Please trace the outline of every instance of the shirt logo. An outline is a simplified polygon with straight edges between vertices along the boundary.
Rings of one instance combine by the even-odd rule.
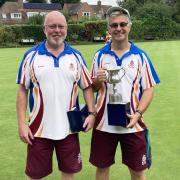
[[[72,63],[70,63],[69,68],[70,71],[74,71],[75,69],[74,64]]]
[[[44,65],[38,65],[38,68],[46,67]]]
[[[135,61],[131,60],[129,66],[128,64],[129,68],[132,68],[133,70],[134,66],[134,62]]]
[[[109,62],[105,62],[104,65],[108,65],[112,63]]]

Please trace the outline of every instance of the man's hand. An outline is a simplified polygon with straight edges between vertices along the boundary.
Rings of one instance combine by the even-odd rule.
[[[85,128],[85,132],[87,132],[94,127],[95,120],[95,116],[94,115],[90,115],[88,116],[87,116],[83,125],[83,128]]]
[[[107,75],[106,69],[100,69],[97,71],[96,78],[97,76],[97,81],[100,83],[107,81],[107,77],[106,73]]]
[[[127,114],[127,116],[130,120],[130,122],[127,126],[127,128],[133,128],[134,126],[141,117],[142,116],[138,113],[137,113],[130,115],[131,114]]]
[[[107,77],[106,73],[107,75],[106,69],[99,69],[96,74],[96,76],[92,78],[93,82],[93,90],[96,91],[100,89],[102,85],[102,83],[106,82],[107,81]]]
[[[23,124],[25,125],[21,125],[19,128],[19,134],[20,138],[23,142],[28,144],[31,145],[32,145],[32,141],[34,138],[32,133],[30,129],[27,125]]]

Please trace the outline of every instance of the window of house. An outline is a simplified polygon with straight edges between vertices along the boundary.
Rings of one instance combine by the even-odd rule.
[[[90,12],[83,12],[83,16],[91,17],[90,16]]]
[[[39,14],[38,12],[27,12],[27,17],[29,18],[35,16]]]
[[[42,16],[45,16],[48,12],[40,12],[41,17]]]
[[[21,13],[11,13],[11,18],[14,19],[22,19],[22,17]]]
[[[8,18],[7,17],[5,13],[2,13],[2,18],[4,19]]]

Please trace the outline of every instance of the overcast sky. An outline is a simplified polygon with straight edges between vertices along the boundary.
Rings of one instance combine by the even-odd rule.
[[[117,5],[116,1],[118,0],[101,0],[102,5],[108,5],[117,6]],[[81,0],[81,2],[87,2],[88,4],[92,4],[96,5],[98,1],[99,0]]]

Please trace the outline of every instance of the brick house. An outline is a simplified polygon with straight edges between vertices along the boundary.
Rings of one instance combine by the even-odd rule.
[[[62,10],[62,8],[60,4],[58,3],[48,4],[50,3],[23,3],[23,0],[18,0],[15,2],[5,2],[0,8],[0,23],[5,24],[15,24],[24,23],[28,18],[33,16],[36,15],[44,15],[53,10]]]
[[[59,3],[24,3],[23,0],[16,0],[16,2],[12,2],[6,1],[0,8],[0,24],[15,24],[24,23],[28,18],[33,16],[36,15],[44,15],[53,10],[58,10],[68,14],[69,17],[76,21],[80,20],[80,18],[84,16],[87,17],[91,17],[95,16],[101,19],[105,19],[107,9],[111,7],[110,5],[102,5],[100,0],[97,3],[97,5],[90,5],[86,2],[82,3],[65,3],[63,9]]]
[[[75,21],[81,20],[79,19],[84,16],[87,17],[91,17],[95,16],[101,19],[104,19],[106,16],[106,12],[108,8],[113,7],[110,5],[102,5],[100,0],[98,2],[97,0],[97,5],[90,5],[86,2],[82,3],[65,3],[63,8],[63,12],[67,13],[70,18]]]

